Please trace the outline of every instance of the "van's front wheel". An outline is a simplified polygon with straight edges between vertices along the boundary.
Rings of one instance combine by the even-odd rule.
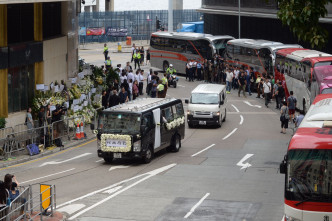
[[[147,164],[150,163],[153,157],[153,150],[150,146],[146,151],[145,156],[143,158],[143,162]]]
[[[174,152],[178,152],[181,147],[181,139],[180,135],[177,134],[173,139],[172,146],[171,145],[171,150]]]

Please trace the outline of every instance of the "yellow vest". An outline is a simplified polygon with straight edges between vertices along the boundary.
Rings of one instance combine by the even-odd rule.
[[[106,62],[106,66],[111,66],[111,60],[107,60]]]
[[[163,77],[162,80],[162,84],[164,85],[168,84],[166,83],[168,82],[166,77]]]
[[[140,59],[141,57],[141,55],[139,53],[134,53],[133,56],[134,59],[137,59],[135,58]]]
[[[157,87],[158,91],[160,92],[164,90],[164,85],[163,84],[159,84]]]
[[[104,52],[108,51],[108,47],[106,47],[108,46],[104,47]]]

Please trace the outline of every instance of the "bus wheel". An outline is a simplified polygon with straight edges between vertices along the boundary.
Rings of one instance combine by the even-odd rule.
[[[152,147],[149,147],[146,151],[145,156],[143,158],[143,162],[147,164],[150,163],[153,157],[153,152]]]
[[[113,157],[104,157],[104,161],[107,163],[111,163],[113,159]]]
[[[166,61],[164,61],[163,64],[163,71],[166,72],[169,66],[169,63]]]
[[[174,152],[178,152],[181,147],[181,139],[180,135],[176,134],[174,138],[173,137],[172,147],[172,151]]]

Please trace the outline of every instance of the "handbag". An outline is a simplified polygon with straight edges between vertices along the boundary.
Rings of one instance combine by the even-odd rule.
[[[281,122],[285,121],[285,116],[283,115],[280,116],[280,121],[283,121]]]

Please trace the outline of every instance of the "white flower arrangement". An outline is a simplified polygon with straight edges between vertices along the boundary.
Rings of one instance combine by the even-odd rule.
[[[101,137],[101,150],[105,152],[129,152],[131,149],[131,136],[127,135],[109,134],[102,134]],[[126,142],[126,147],[116,146],[108,146],[106,143],[107,140],[125,140]]]
[[[166,123],[166,126],[167,130],[170,130],[180,126],[180,125],[184,124],[185,121],[184,116],[176,119],[175,119],[172,121],[168,123]]]

